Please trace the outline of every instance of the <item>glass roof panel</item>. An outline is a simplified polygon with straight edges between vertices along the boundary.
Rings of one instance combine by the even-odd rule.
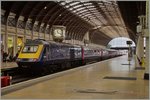
[[[71,1],[67,0],[64,2],[69,3],[73,1],[69,0]]]
[[[95,19],[91,20],[96,23],[98,25],[102,25],[102,24],[99,20]]]
[[[98,4],[100,5],[104,3],[100,2]]]
[[[99,13],[97,10],[89,9],[92,13]]]
[[[82,19],[86,21],[93,26],[101,26],[102,24],[107,26],[108,25],[111,23],[112,24],[122,24],[124,25],[120,12],[120,10],[118,8],[117,2],[114,1],[116,0],[110,1],[106,0],[94,1],[71,1],[67,0],[69,1],[63,1],[65,2],[61,1],[60,3],[62,6],[63,4],[65,8],[69,10],[73,13],[80,17]],[[109,33],[115,33],[117,29],[120,32],[121,29],[117,27],[115,29],[110,27],[113,27],[111,26],[106,28],[101,29],[104,31],[108,31],[106,33],[106,35],[112,35]],[[94,5],[97,4],[98,6]],[[114,36],[117,35],[116,33]],[[100,8],[100,12],[99,10]]]
[[[77,14],[88,11],[89,10],[86,9],[82,10],[78,13]]]
[[[95,16],[90,16],[89,19],[97,18]]]
[[[85,6],[92,5],[92,3],[84,3]]]
[[[61,2],[61,5],[65,5],[67,3],[65,2]]]
[[[84,3],[89,1],[84,0],[86,1],[82,0],[84,1],[79,1],[83,3]]]
[[[71,7],[69,6],[71,5],[68,5],[64,7],[68,8]]]
[[[82,6],[83,5],[78,5],[73,7],[74,9]]]
[[[72,6],[78,4],[80,2],[73,2],[75,3],[71,3],[70,6]]]
[[[92,5],[91,5],[86,7],[89,8],[96,7]]]
[[[93,14],[89,13],[88,14],[84,14],[84,16],[88,16]]]
[[[99,7],[105,7],[105,5],[99,5]]]
[[[90,10],[96,10],[96,8],[94,7],[90,8],[88,9]]]
[[[76,13],[76,10],[71,11],[75,13]]]
[[[69,10],[73,10],[72,6],[70,9],[69,7]]]
[[[86,8],[84,7],[82,7],[75,10],[78,11]]]
[[[97,9],[93,6],[87,6],[88,9]]]
[[[82,13],[80,14],[81,16],[87,14],[92,14],[88,12],[84,12],[86,13]]]
[[[89,20],[89,17],[93,17],[93,15],[88,15],[84,16],[80,16],[83,18],[88,18]]]

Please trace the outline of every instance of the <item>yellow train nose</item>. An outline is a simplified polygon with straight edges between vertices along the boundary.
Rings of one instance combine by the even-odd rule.
[[[37,58],[38,60],[40,56],[43,48],[43,45],[38,45],[37,51],[35,52],[23,52],[24,46],[22,49],[19,54],[18,59],[19,62],[19,59],[27,58],[32,59],[34,59],[36,62]]]

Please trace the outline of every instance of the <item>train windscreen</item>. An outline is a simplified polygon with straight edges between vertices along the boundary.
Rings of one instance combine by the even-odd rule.
[[[24,46],[23,51],[22,49],[22,53],[36,53],[38,49],[38,46],[36,45],[29,45],[27,46],[28,45]]]

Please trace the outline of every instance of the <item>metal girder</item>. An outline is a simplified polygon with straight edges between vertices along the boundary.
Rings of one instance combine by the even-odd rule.
[[[21,14],[20,15],[25,17],[24,19],[25,23],[28,19],[30,14],[34,8],[38,3],[39,2],[28,2],[28,3],[21,12]]]
[[[74,10],[73,6],[74,7],[82,4],[80,3],[76,4],[72,6],[69,6],[68,9],[73,8]],[[77,9],[76,7],[75,11]],[[78,8],[80,8],[79,6]],[[78,2],[79,2],[79,1],[78,0]],[[70,2],[70,4],[71,4],[71,3]],[[68,4],[67,3],[67,5],[68,5]],[[73,10],[72,9],[72,11],[73,11]]]
[[[42,19],[41,23],[45,21],[46,20],[48,21],[45,23],[45,27],[47,27],[48,24],[50,28],[53,24],[49,22],[52,20],[51,19],[55,17],[56,15],[54,14],[56,14],[58,9],[62,7],[59,6],[59,4],[57,4],[47,12],[46,16]],[[55,15],[52,16],[48,16],[52,14],[53,14]]]
[[[11,1],[9,2],[2,1],[1,7],[6,11],[4,15],[5,19],[5,25],[7,22],[8,16],[10,12],[12,7],[13,7],[14,3],[14,2]]]
[[[108,14],[109,12],[109,16],[110,16],[112,21],[117,25],[116,21],[114,19],[111,15],[107,7],[106,6],[106,4],[104,4],[104,5],[107,10]],[[118,33],[121,31],[117,30],[119,29],[113,28],[119,35],[120,36],[122,36]],[[116,13],[117,13],[117,12],[116,11]]]
[[[41,13],[43,8],[45,7],[43,6],[48,5],[46,3],[40,4],[42,3],[38,3],[34,8],[29,15],[29,18],[32,18],[32,24],[33,22],[32,31],[33,33],[34,29],[34,28],[36,20],[38,20],[38,15],[39,17]],[[37,26],[39,27],[38,29],[38,33],[40,31],[40,25],[39,22]]]
[[[93,1],[92,4],[93,2],[93,6],[94,4],[96,8],[100,13],[103,12],[99,6],[98,6],[96,2]],[[104,12],[102,15],[103,17],[108,19],[109,20],[108,23],[111,23],[111,21],[107,16],[107,14],[106,16]],[[103,6],[107,9],[106,12],[109,12],[104,2],[102,2]],[[109,30],[113,33],[111,29],[109,27]],[[103,23],[103,25],[107,25],[105,24]],[[111,16],[110,13],[109,16]],[[112,18],[111,18],[112,20],[114,19]],[[114,20],[114,22],[115,22],[115,21]],[[116,30],[116,32],[117,32],[117,31]]]
[[[67,27],[68,30],[70,30],[70,28],[73,28],[73,27],[71,27],[68,29],[68,26],[75,26],[75,25],[72,25],[74,23],[70,21],[70,22],[67,23],[67,22],[65,22],[62,24]],[[71,19],[72,21],[74,21],[75,24],[77,22],[77,19],[79,19],[79,18],[74,17],[75,15],[72,14],[72,16],[70,15],[71,17],[68,18],[67,20],[70,20]],[[79,21],[81,21],[80,19]],[[86,25],[85,23],[84,25]],[[75,20],[75,21],[74,20]],[[75,28],[75,27],[74,27]]]
[[[81,23],[79,18],[78,20],[74,17],[73,21],[74,19],[75,21],[75,22],[69,23],[65,26],[68,28],[69,27],[68,31],[71,31],[76,30],[82,28],[82,27],[84,24],[85,23]],[[75,20],[75,19],[76,19],[77,20]]]

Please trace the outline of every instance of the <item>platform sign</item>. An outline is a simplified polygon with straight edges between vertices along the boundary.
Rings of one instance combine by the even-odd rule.
[[[65,26],[57,25],[53,25],[52,28],[52,36],[54,41],[61,42],[65,39],[65,35],[66,27]]]

